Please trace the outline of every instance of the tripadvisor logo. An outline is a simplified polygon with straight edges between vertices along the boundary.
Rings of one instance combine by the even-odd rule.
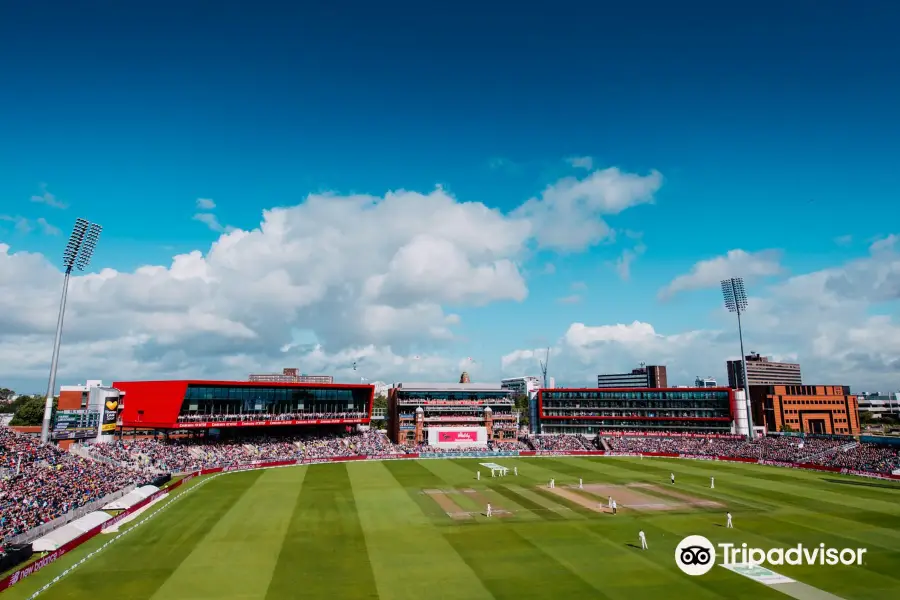
[[[685,573],[692,576],[698,576],[707,573],[715,564],[716,550],[712,542],[703,536],[692,535],[683,539],[676,548],[675,553],[676,564]]]
[[[718,556],[722,565],[776,566],[785,565],[809,565],[834,566],[839,564],[846,565],[862,565],[863,556],[868,550],[863,548],[826,548],[824,543],[809,548],[801,544],[788,548],[778,548],[766,549],[750,547],[746,544],[722,543],[715,545],[704,536],[692,535],[683,539],[675,549],[675,559],[677,566],[685,573],[692,576],[698,576],[709,572],[716,563]]]

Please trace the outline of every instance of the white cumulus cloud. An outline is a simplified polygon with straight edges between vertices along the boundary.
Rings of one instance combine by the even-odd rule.
[[[609,168],[595,171],[583,178],[568,177],[546,187],[540,196],[530,199],[512,214],[517,217],[526,219],[532,223],[539,246],[544,248],[571,251],[581,250],[610,236],[612,231],[602,217],[617,214],[632,206],[652,202],[654,195],[662,185],[662,175],[656,171],[643,175],[625,173],[616,168]]]
[[[446,343],[456,338],[460,320],[454,309],[527,298],[528,290],[521,270],[542,227],[522,212],[506,214],[478,202],[461,202],[439,187],[428,194],[401,190],[383,196],[312,194],[296,205],[264,210],[259,226],[249,230],[225,227],[209,212],[194,217],[221,234],[208,248],[177,255],[168,264],[146,265],[127,272],[110,269],[72,277],[60,367],[60,381],[100,378],[243,377],[250,372],[311,363],[327,370],[365,357],[369,378],[384,379],[402,375],[456,378],[460,357],[447,358]],[[0,378],[36,383],[46,378],[62,278],[57,266],[43,256],[0,246]],[[621,192],[610,188],[633,186],[628,175],[617,171],[600,176],[615,179],[592,205],[568,207],[565,218],[585,222],[598,218],[597,205],[612,202],[621,210]],[[294,344],[294,331],[313,331],[317,346]],[[473,371],[497,370],[497,357],[470,363]],[[93,264],[104,264],[102,240]],[[552,205],[541,208],[553,217]]]
[[[664,288],[659,293],[660,298],[667,299],[678,293],[686,291],[720,286],[722,280],[733,277],[742,277],[746,280],[752,280],[781,274],[783,270],[781,263],[781,252],[777,250],[765,250],[753,253],[738,249],[728,251],[725,255],[698,262],[693,266],[689,273],[677,276]]]
[[[868,257],[828,269],[796,276],[762,287],[753,299],[744,319],[745,351],[754,350],[777,359],[800,361],[804,383],[852,385],[855,391],[895,390],[900,373],[900,325],[893,316],[872,313],[880,310],[894,313],[900,296],[900,256],[889,242],[877,243]],[[641,362],[667,365],[670,384],[691,384],[695,376],[713,375],[721,382],[726,382],[725,361],[740,356],[735,320],[723,310],[709,317],[711,325],[674,332],[660,331],[649,322],[638,320],[631,323],[595,324],[574,323],[562,334],[552,350],[550,374],[561,384],[588,385],[601,373],[629,372]],[[538,372],[538,360],[543,358],[545,349],[517,349],[501,358],[501,370],[506,375]],[[709,285],[718,284],[719,274],[714,274]]]

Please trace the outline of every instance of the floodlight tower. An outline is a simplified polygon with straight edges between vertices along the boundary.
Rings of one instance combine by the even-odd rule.
[[[96,223],[92,223],[82,218],[77,218],[63,255],[64,279],[53,351],[41,433],[41,440],[43,444],[49,442],[50,434],[50,428],[61,337],[63,327],[69,281],[72,271],[76,269],[83,271],[89,264],[100,234],[102,227]]]
[[[742,369],[743,388],[745,395],[745,407],[747,412],[748,434],[748,439],[753,440],[753,421],[745,354],[743,346],[741,317],[741,313],[745,312],[748,304],[743,279],[738,277],[724,280],[721,283],[722,291],[726,308],[729,312],[736,313],[738,324]]]

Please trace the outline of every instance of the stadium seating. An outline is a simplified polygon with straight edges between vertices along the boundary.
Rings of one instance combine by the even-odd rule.
[[[830,467],[838,467],[883,474],[888,474],[900,467],[900,455],[896,449],[867,443],[859,443],[851,446],[846,439],[808,437],[802,438],[787,436],[768,436],[751,442],[740,439],[708,439],[701,437],[629,437],[603,437],[603,445],[613,452],[640,453],[668,453],[705,456],[722,456],[792,463],[804,463]]]
[[[554,434],[552,435],[529,436],[526,440],[533,450],[538,451],[574,451],[597,450],[584,435],[576,435]]]
[[[134,471],[116,466],[94,462],[61,450],[54,446],[41,446],[37,439],[18,434],[7,427],[0,427],[0,464],[11,476],[0,481],[0,540],[9,539],[62,516],[80,507],[140,481],[143,477]]]

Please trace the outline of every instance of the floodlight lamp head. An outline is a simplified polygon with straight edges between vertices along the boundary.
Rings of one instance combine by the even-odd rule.
[[[69,239],[64,250],[63,259],[63,266],[70,270],[75,265],[81,246],[89,228],[89,222],[79,217],[76,221]]]
[[[90,223],[78,253],[75,264],[78,269],[83,271],[90,262],[94,250],[102,228],[99,224]]]
[[[721,282],[722,290],[726,308],[731,312],[735,312],[744,311],[747,306],[747,298],[742,278],[730,278]]]

